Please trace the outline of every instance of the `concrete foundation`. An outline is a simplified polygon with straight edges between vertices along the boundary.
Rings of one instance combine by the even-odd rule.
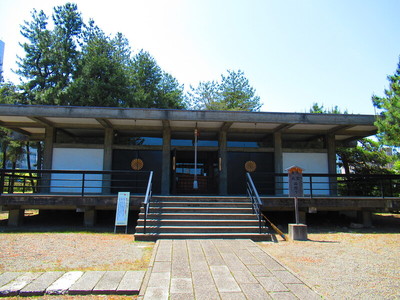
[[[372,213],[371,211],[363,210],[358,212],[358,218],[359,222],[363,224],[363,226],[367,228],[372,227]]]
[[[22,209],[19,209],[19,208],[17,209],[10,209],[9,211],[8,222],[8,226],[19,226],[23,224],[24,211],[26,210]]]
[[[96,221],[97,212],[96,211],[94,208],[86,208],[84,212],[84,226],[90,226],[90,227],[95,225]]]
[[[288,224],[289,238],[292,240],[297,240],[304,241],[308,240],[307,229],[307,225],[303,224]]]

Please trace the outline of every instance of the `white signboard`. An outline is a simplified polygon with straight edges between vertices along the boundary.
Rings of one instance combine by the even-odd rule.
[[[117,209],[116,212],[115,226],[127,226],[128,222],[129,206],[130,196],[130,192],[119,192],[118,195]]]

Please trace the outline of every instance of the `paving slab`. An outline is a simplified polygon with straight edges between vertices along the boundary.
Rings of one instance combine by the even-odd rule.
[[[280,292],[289,291],[287,287],[277,278],[275,277],[257,277],[258,280],[267,292]]]
[[[288,292],[273,292],[269,295],[275,300],[297,300],[300,299],[293,294],[294,293]]]
[[[172,278],[171,280],[170,293],[179,294],[193,294],[193,287],[192,278]]]
[[[241,290],[238,284],[235,280],[233,276],[232,276],[228,267],[226,266],[210,266],[211,272],[213,276],[216,286],[219,292],[240,292]]]
[[[7,284],[22,274],[21,272],[7,272],[0,274],[0,287]]]
[[[56,295],[66,294],[71,286],[83,275],[83,272],[79,271],[71,271],[64,274],[47,288],[45,293],[47,294]]]
[[[65,272],[59,271],[49,271],[51,272],[46,272],[40,275],[40,276],[20,290],[19,295],[24,296],[39,296],[44,295],[46,289],[62,276]]]
[[[0,295],[3,296],[15,296],[19,294],[19,291],[35,279],[41,275],[41,273],[37,273],[27,272],[17,277],[13,280],[0,288]]]
[[[290,283],[297,284],[295,283],[302,284],[301,280],[300,280],[290,272],[288,271],[271,271],[273,275],[279,279],[282,283]]]
[[[132,295],[138,294],[140,290],[145,274],[145,271],[127,271],[121,281],[117,289],[117,294]]]
[[[296,276],[264,251],[257,244],[250,240],[225,240],[206,239],[202,240],[176,240],[158,241],[153,254],[149,269],[145,276],[146,280],[142,286],[140,293],[145,300],[170,299],[178,300],[183,299],[227,299],[231,300],[240,299],[289,299],[316,299],[320,297]]]
[[[291,292],[300,299],[304,299],[311,300],[318,299],[320,300],[321,298],[320,296],[307,286],[304,284],[286,284],[286,285]]]
[[[169,298],[169,291],[168,287],[148,287],[146,290],[146,292],[143,299],[146,300],[168,300]]]
[[[257,283],[255,284],[240,284],[240,286],[247,299],[258,300],[263,300],[272,299],[271,297],[266,291],[261,284]]]
[[[107,271],[101,278],[98,282],[93,289],[92,293],[95,294],[116,294],[116,291],[122,279],[126,272],[127,271]]]
[[[107,271],[87,271],[83,276],[78,279],[70,288],[68,292],[68,294],[75,295],[84,295],[91,294],[93,289],[100,280],[102,277],[106,272]]]

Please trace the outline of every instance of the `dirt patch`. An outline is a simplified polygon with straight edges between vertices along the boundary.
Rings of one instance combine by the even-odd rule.
[[[330,224],[330,226],[309,226],[309,241],[297,241],[273,243],[261,243],[262,247],[270,254],[296,273],[308,284],[325,297],[329,299],[400,299],[400,215],[386,214],[374,215],[374,228],[355,230],[342,225]]]

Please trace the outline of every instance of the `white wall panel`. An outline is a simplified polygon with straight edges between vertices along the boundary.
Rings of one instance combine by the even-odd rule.
[[[298,166],[304,169],[304,173],[317,173],[328,174],[328,157],[327,153],[283,153],[283,169],[285,170],[290,167],[294,165]],[[312,185],[313,195],[329,195],[329,178],[315,178],[314,176]],[[303,180],[304,194],[306,195],[310,194],[310,180],[306,176]],[[284,179],[284,194],[287,195],[288,193],[288,180],[286,176]]]
[[[63,148],[53,148],[53,159],[52,170],[103,170],[103,160],[104,150],[102,149]],[[82,174],[52,174],[51,181],[51,192],[56,193],[81,193],[82,185]],[[100,174],[85,175],[85,193],[101,193],[102,181],[102,175]]]

